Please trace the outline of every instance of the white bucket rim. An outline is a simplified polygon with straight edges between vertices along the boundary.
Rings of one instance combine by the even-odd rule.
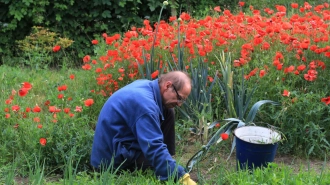
[[[244,126],[242,127],[236,128],[233,132],[235,136],[236,137],[246,142],[252,143],[255,144],[274,144],[280,141],[281,139],[281,134],[277,131],[266,127],[256,126]]]

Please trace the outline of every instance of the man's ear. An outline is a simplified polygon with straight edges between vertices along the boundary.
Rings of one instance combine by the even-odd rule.
[[[172,82],[170,81],[166,81],[164,84],[164,86],[165,90],[169,89],[172,85]]]

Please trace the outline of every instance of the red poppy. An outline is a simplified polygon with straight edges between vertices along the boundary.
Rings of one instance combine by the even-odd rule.
[[[321,102],[323,102],[327,105],[329,105],[330,103],[330,95],[329,97],[323,98],[322,97]]]
[[[48,141],[44,138],[40,138],[39,143],[43,146],[45,146],[47,142]]]
[[[25,89],[29,90],[33,87],[32,86],[29,82],[23,82],[22,87],[23,88],[27,88]]]
[[[94,104],[94,100],[92,99],[89,99],[85,100],[84,104],[85,102],[85,106],[89,107],[90,106],[93,104]]]
[[[282,96],[290,97],[288,96],[290,96],[290,92],[288,90],[284,90],[282,94]]]
[[[25,111],[26,112],[30,112],[31,110],[30,106],[29,108],[28,106]]]
[[[94,71],[97,73],[101,73],[102,72],[102,68],[98,68]]]
[[[92,44],[95,45],[99,44],[98,43],[98,40],[92,40]]]
[[[299,65],[297,68],[298,71],[302,71],[306,69],[306,66],[304,65]]]
[[[42,124],[38,124],[37,127],[38,128],[40,129],[44,126]]]
[[[155,71],[151,74],[151,78],[154,79],[158,77],[159,73],[159,71],[157,70]]]
[[[61,99],[65,96],[63,94],[58,94],[58,99]]]
[[[239,6],[243,7],[245,4],[245,2],[240,2],[242,1],[238,2]]]
[[[21,88],[18,92],[19,96],[22,97],[26,96],[28,92],[28,89],[26,88]]]
[[[40,122],[40,118],[38,117],[36,117],[32,120],[35,122]]]
[[[265,70],[260,70],[259,75],[260,78],[265,77],[263,76],[267,73],[266,72]]]
[[[14,105],[13,104],[12,109],[14,112],[18,112],[20,109],[21,108],[17,105]]]
[[[92,67],[88,64],[86,64],[82,66],[82,69],[86,70],[90,70],[91,68]]]
[[[57,45],[53,47],[53,52],[58,52],[61,48],[61,47]]]
[[[65,85],[61,85],[63,86],[58,86],[58,91],[63,91],[67,90],[67,86]]]
[[[226,133],[223,133],[222,132],[221,137],[223,140],[227,140],[229,137],[230,136]]]
[[[35,112],[40,112],[41,110],[41,109],[37,104],[33,109],[32,111]]]
[[[80,106],[76,106],[75,111],[76,112],[82,112],[82,107]]]
[[[124,73],[125,71],[126,70],[122,67],[118,69],[119,74],[120,73]]]
[[[291,7],[295,9],[298,8],[298,3],[291,3]]]
[[[9,112],[9,108],[7,106],[4,110],[4,112]]]
[[[50,100],[46,100],[44,104],[46,106],[50,105]]]
[[[54,113],[60,112],[62,110],[57,108],[58,107],[53,106],[49,106],[49,112]]]
[[[220,126],[220,123],[218,123],[214,126],[217,128],[221,127]]]
[[[75,76],[76,75],[72,74],[68,77],[73,80],[75,77]]]
[[[213,77],[209,76],[207,77],[209,81],[209,82],[213,82],[214,78],[213,80]]]
[[[220,6],[216,6],[215,8],[214,6],[214,10],[218,12],[221,12]]]
[[[11,104],[12,100],[13,99],[7,99],[5,102],[5,104]]]
[[[10,118],[10,114],[8,113],[6,114],[5,115],[6,120],[7,119]]]
[[[90,61],[91,57],[89,55],[85,55],[87,56],[83,57],[83,62],[86,63]]]

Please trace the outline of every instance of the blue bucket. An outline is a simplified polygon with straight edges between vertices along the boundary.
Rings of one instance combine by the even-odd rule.
[[[281,135],[277,132],[268,128],[256,126],[244,126],[234,130],[234,134],[236,138],[236,151],[237,169],[248,169],[252,170],[255,168],[267,166],[267,163],[274,161],[275,156],[278,145],[278,143],[281,139]]]

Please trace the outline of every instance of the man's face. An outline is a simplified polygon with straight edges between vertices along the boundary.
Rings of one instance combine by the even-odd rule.
[[[188,84],[184,85],[182,89],[178,90],[179,88],[174,86],[172,83],[172,82],[169,81],[165,83],[164,87],[165,89],[163,95],[162,93],[163,105],[167,108],[173,108],[177,106],[181,106],[189,95],[191,91],[191,86]]]

